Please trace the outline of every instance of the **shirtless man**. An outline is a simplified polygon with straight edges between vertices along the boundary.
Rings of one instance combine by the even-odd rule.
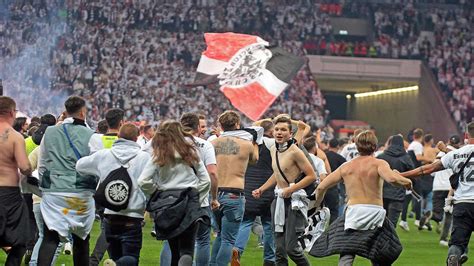
[[[298,265],[310,265],[297,238],[303,234],[307,223],[306,218],[306,213],[302,213],[302,210],[293,210],[291,206],[293,201],[289,199],[294,192],[300,192],[312,183],[316,181],[316,175],[311,164],[301,149],[292,143],[292,125],[291,120],[287,117],[282,116],[277,118],[274,123],[274,135],[276,143],[270,150],[272,158],[272,166],[274,174],[269,178],[267,182],[257,189],[252,192],[254,198],[260,198],[263,192],[277,184],[276,197],[272,204],[272,213],[274,226],[275,230],[274,235],[276,251],[276,265],[288,265],[288,256]],[[276,154],[278,154],[278,161],[285,176],[283,177],[277,164]],[[305,177],[297,183],[294,181],[304,172]],[[308,201],[303,201],[307,208]],[[283,210],[283,213],[276,210]]]
[[[414,189],[421,195],[422,199],[421,203],[417,203],[416,206],[417,216],[420,217],[418,229],[423,230],[425,223],[427,228],[431,231],[431,226],[429,222],[431,218],[433,209],[433,203],[432,199],[433,195],[433,183],[434,177],[431,175],[424,175],[418,182],[418,189]],[[427,161],[433,162],[436,158],[438,153],[439,153],[439,149],[433,147],[434,141],[432,134],[425,134],[423,138],[423,158]]]
[[[29,230],[29,215],[27,207],[21,195],[19,187],[20,178],[18,170],[25,176],[31,175],[31,167],[26,152],[25,144],[23,136],[12,128],[13,123],[16,115],[16,104],[14,100],[5,96],[0,96],[0,196],[0,206],[2,206],[0,213],[0,219],[5,222],[5,227],[4,231],[0,236],[0,246],[5,247],[7,246],[12,247],[8,255],[5,265],[20,265],[23,256],[26,250],[26,245],[29,240],[30,235]]]
[[[220,205],[219,209],[214,211],[215,218],[219,228],[217,237],[214,242],[211,257],[210,265],[223,265],[227,266],[231,260],[232,252],[244,212],[244,204],[245,200],[244,193],[244,177],[248,163],[255,163],[258,159],[258,146],[247,140],[230,136],[225,136],[225,132],[240,129],[240,117],[235,111],[227,111],[220,115],[218,120],[224,132],[221,136],[211,142],[215,149],[217,162],[218,190],[218,201]]]
[[[347,206],[345,213],[345,230],[349,229],[358,230],[369,230],[378,227],[382,227],[386,214],[383,208],[382,191],[383,185],[383,180],[394,185],[402,186],[408,189],[412,189],[412,181],[391,170],[389,164],[385,161],[380,159],[376,159],[373,155],[377,148],[377,139],[373,132],[369,131],[363,131],[355,138],[355,142],[359,156],[344,164],[323,180],[316,189],[316,206],[320,205],[327,190],[342,180],[346,185],[346,191],[348,199]],[[355,257],[355,254],[341,254],[339,265],[351,265]]]

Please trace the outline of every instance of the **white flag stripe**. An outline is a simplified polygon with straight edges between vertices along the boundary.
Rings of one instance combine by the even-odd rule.
[[[279,79],[270,71],[266,69],[262,70],[263,75],[258,78],[257,80],[267,91],[273,95],[278,96],[281,94],[281,93],[289,84]]]
[[[228,63],[228,62],[223,61],[210,58],[203,54],[201,57],[200,61],[197,68],[197,72],[198,72],[209,75],[217,75],[221,74],[223,70],[224,70]]]

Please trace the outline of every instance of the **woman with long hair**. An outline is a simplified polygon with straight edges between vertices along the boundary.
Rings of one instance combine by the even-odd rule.
[[[172,253],[172,265],[192,265],[198,220],[209,221],[208,214],[201,209],[200,205],[207,195],[210,185],[210,178],[203,163],[200,159],[194,145],[192,135],[184,131],[182,125],[176,121],[164,121],[152,139],[153,156],[148,163],[138,181],[141,188],[148,195],[152,194],[148,208],[154,217],[157,240],[168,240]]]

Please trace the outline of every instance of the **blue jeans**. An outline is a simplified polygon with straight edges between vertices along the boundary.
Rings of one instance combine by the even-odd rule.
[[[213,213],[215,217],[219,230],[216,238],[213,244],[211,259],[210,264],[212,266],[216,265],[221,266],[227,266],[230,262],[232,254],[232,249],[236,241],[240,226],[240,224],[243,218],[245,201],[245,196],[233,193],[219,191],[218,196],[218,200],[221,204],[220,208]]]
[[[203,223],[199,223],[196,237],[195,250],[195,260],[193,265],[198,266],[208,266],[210,258],[210,239],[211,229],[210,225],[207,225]],[[165,266],[170,266],[172,257],[170,247],[168,241],[164,241],[160,257],[160,265]],[[206,211],[210,211],[210,206],[204,207]]]
[[[44,236],[44,221],[41,212],[40,205],[39,203],[37,204],[33,204],[33,211],[35,218],[38,230],[38,234],[39,236],[37,241],[34,247],[29,265],[32,266],[36,266],[37,264],[39,249],[43,240]],[[51,265],[55,265],[55,263],[57,259],[60,254],[63,244],[64,243],[60,243],[57,248],[53,258]]]
[[[139,265],[140,252],[142,245],[142,225],[141,221],[137,221],[122,223],[115,223],[112,219],[112,222],[107,219],[104,219],[104,226],[107,242],[109,243],[108,250],[110,257],[118,266],[125,265],[129,266],[134,265]]]
[[[207,266],[209,265],[210,255],[210,247],[211,231],[211,227],[209,224],[199,223],[196,238],[195,257],[195,261],[194,265],[197,266]],[[209,211],[210,211],[210,207],[204,207]]]
[[[261,216],[261,220],[264,231],[263,232],[264,254],[264,261],[268,261],[275,262],[275,249],[273,235],[272,225],[272,221],[271,216]],[[242,254],[246,246],[249,239],[251,229],[254,222],[257,216],[249,214],[245,214],[240,227],[238,236],[236,241],[235,246],[238,250],[240,254]]]

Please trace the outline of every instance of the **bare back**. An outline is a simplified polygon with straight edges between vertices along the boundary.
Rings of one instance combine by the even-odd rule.
[[[348,201],[347,205],[364,204],[383,205],[382,194],[383,180],[379,175],[379,170],[380,160],[370,156],[362,156],[355,158],[349,162],[342,165],[340,171],[345,184]]]
[[[26,155],[24,140],[23,136],[14,130],[9,124],[5,123],[0,123],[0,186],[19,187],[19,168],[24,169],[29,168],[29,164],[28,159]],[[25,161],[27,165],[25,168]]]
[[[224,137],[220,137],[212,141],[216,154],[219,187],[244,189],[244,176],[249,162],[254,156],[253,152],[254,148],[251,142],[239,138],[226,136]]]
[[[434,161],[436,158],[439,151],[437,148],[434,148],[430,146],[424,146],[423,153],[424,157],[430,161]]]

